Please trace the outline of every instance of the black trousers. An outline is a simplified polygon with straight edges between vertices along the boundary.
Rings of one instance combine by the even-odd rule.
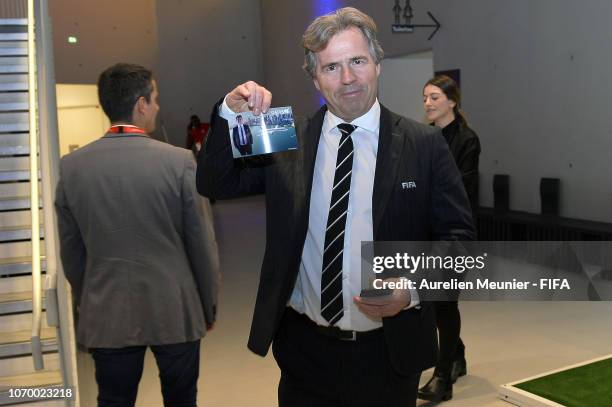
[[[142,375],[146,345],[121,348],[97,348],[91,349],[96,371],[96,380],[98,384],[98,407],[129,407],[134,406],[138,389],[138,385]],[[199,374],[200,354],[200,340],[192,342],[166,345],[151,346],[159,370],[164,406],[169,407],[196,407],[197,383]]]
[[[404,376],[397,374],[390,363],[383,331],[353,342],[327,337],[317,331],[314,323],[308,318],[288,308],[273,344],[273,353],[282,372],[278,391],[279,407],[409,407],[416,406],[416,397],[420,373]]]
[[[453,361],[458,358],[463,358],[465,355],[465,347],[463,342],[460,337],[461,321],[457,301],[437,301],[435,305],[436,320],[439,336],[439,354],[438,361],[436,365],[436,372],[440,374],[450,374]]]

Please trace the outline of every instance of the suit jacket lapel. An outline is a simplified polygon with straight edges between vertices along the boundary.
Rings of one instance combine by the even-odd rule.
[[[389,199],[390,194],[396,184],[397,172],[398,165],[402,154],[403,138],[397,126],[397,119],[394,120],[391,113],[388,109],[381,105],[379,138],[375,174],[372,200],[373,220],[373,237],[377,241],[377,233],[384,211]]]
[[[298,152],[298,159],[295,165],[295,181],[293,184],[293,190],[295,210],[294,215],[294,224],[288,226],[296,228],[296,235],[301,243],[299,247],[301,251],[308,227],[310,202],[316,156],[326,107],[324,106],[311,118],[303,123],[303,125],[297,127],[299,147]]]
[[[302,168],[304,191],[305,195],[304,197],[305,207],[308,211],[310,201],[316,156],[326,110],[327,110],[325,105],[307,122],[307,126],[304,133],[305,139],[302,146]]]

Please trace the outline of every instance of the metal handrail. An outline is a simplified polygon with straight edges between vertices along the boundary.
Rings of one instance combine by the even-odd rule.
[[[44,366],[40,336],[41,332],[42,310],[42,293],[40,251],[39,193],[38,188],[39,171],[38,166],[38,154],[36,86],[36,55],[34,26],[35,28],[34,0],[28,0],[27,8],[28,12],[28,79],[29,113],[30,155],[30,192],[31,226],[32,280],[32,328],[31,333],[32,339],[31,344],[35,370],[42,370]]]
[[[35,0],[36,39],[37,71],[37,81],[40,157],[43,208],[45,223],[45,246],[47,268],[45,285],[47,325],[58,327],[58,348],[61,356],[60,361],[64,386],[73,388],[76,396],[74,400],[66,400],[66,406],[80,407],[77,371],[76,348],[73,314],[73,307],[69,284],[63,273],[59,259],[57,219],[54,211],[55,187],[59,178],[59,168],[60,152],[58,130],[58,115],[54,66],[52,32],[47,0]]]

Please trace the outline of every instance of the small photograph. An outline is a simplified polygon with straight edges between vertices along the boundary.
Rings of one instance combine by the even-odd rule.
[[[292,150],[296,150],[298,146],[292,110],[291,106],[283,107],[271,108],[267,113],[256,116],[249,112],[241,113],[235,116],[234,120],[229,122],[229,135],[234,158],[239,158]]]

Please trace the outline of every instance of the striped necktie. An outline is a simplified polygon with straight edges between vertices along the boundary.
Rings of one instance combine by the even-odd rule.
[[[321,290],[321,315],[329,322],[330,326],[334,325],[343,317],[342,278],[344,239],[350,189],[354,149],[351,134],[357,127],[343,122],[338,127],[341,133],[341,138],[339,143],[334,180],[326,231],[322,267]]]

